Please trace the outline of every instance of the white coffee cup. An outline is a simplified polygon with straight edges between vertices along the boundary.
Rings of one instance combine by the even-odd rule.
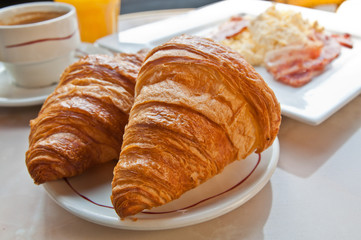
[[[73,60],[73,54],[80,42],[78,26],[75,8],[69,4],[54,2],[38,2],[36,3],[28,3],[11,6],[0,9],[0,60],[4,65],[11,77],[14,84],[21,87],[32,88],[44,87],[58,82],[61,74],[64,70]],[[25,23],[28,21],[37,21],[33,23]],[[47,18],[51,19],[38,21],[37,20]],[[53,15],[61,15],[55,17]]]

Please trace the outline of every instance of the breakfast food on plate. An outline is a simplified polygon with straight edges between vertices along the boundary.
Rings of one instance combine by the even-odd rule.
[[[280,106],[273,92],[258,73],[237,53],[209,39],[184,35],[172,39],[168,42],[153,49],[147,56],[139,72],[135,89],[135,100],[129,116],[129,121],[124,133],[122,150],[114,172],[111,200],[117,213],[121,218],[139,213],[144,210],[159,206],[178,198],[187,191],[194,188],[222,171],[224,167],[237,159],[243,159],[254,152],[260,153],[272,144],[278,132],[281,119]]]
[[[248,16],[234,16],[220,26],[212,37],[223,44],[228,46],[237,51],[253,66],[265,66],[275,79],[291,86],[297,87],[302,86],[310,81],[315,76],[324,71],[327,65],[339,56],[341,50],[340,46],[352,47],[352,42],[350,42],[350,35],[346,34],[342,35],[338,34],[328,35],[323,28],[319,26],[317,22],[311,22],[302,18],[302,14],[291,10],[277,10],[275,4],[263,13],[253,18]]]
[[[71,176],[77,175],[94,165],[115,159],[118,159],[121,147],[124,128],[127,123],[129,112],[134,100],[134,90],[136,77],[143,60],[143,56],[136,54],[119,54],[115,56],[99,55],[90,55],[83,58],[68,67],[61,76],[60,82],[56,89],[46,100],[37,118],[30,122],[31,130],[29,138],[29,148],[26,154],[26,165],[31,176],[36,184]]]

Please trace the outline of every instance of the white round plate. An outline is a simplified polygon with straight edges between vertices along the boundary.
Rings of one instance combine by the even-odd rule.
[[[0,61],[0,106],[5,107],[11,107],[28,106],[39,105],[43,103],[49,94],[53,92],[57,85],[57,84],[52,85],[47,87],[37,88],[25,88],[14,85],[11,81],[11,79],[3,64]],[[74,59],[75,62],[79,57],[89,54],[109,54],[111,53],[103,48],[96,47],[91,44],[86,43],[82,43],[77,50]]]
[[[279,156],[279,143],[277,138],[271,147],[264,151],[261,155],[253,154],[244,160],[240,161],[236,161],[225,168],[223,172],[198,187],[187,192],[178,199],[160,207],[149,210],[153,214],[145,213],[140,213],[132,217],[123,219],[119,219],[112,206],[110,199],[111,191],[111,183],[113,175],[112,171],[116,163],[114,162],[107,163],[100,167],[92,169],[82,175],[75,177],[43,184],[44,188],[52,199],[62,207],[75,215],[87,220],[98,224],[120,229],[139,230],[155,230],[177,228],[191,225],[207,221],[227,213],[242,205],[260,191],[270,179],[273,173],[276,168]]]

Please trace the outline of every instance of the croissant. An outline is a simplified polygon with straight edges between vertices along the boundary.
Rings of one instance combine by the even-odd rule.
[[[194,188],[222,171],[225,166],[237,159],[243,159],[254,152],[260,153],[272,144],[278,132],[281,120],[280,106],[273,92],[258,73],[237,53],[208,39],[193,36],[181,35],[151,50],[147,56],[139,72],[135,89],[135,102],[130,112],[129,121],[124,133],[122,149],[118,162],[114,169],[111,199],[116,212],[122,218],[165,204],[180,197],[185,192]]]
[[[117,56],[97,55],[89,55],[72,64],[63,72],[59,84],[52,94],[46,99],[36,119],[30,121],[29,149],[26,153],[26,163],[29,173],[37,185],[49,181],[77,175],[97,164],[119,158],[124,128],[127,123],[130,109],[134,100],[134,90],[136,77],[145,56],[134,54],[118,54]]]

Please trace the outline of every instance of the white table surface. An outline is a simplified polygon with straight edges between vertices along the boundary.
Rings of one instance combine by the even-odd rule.
[[[310,126],[285,117],[283,118],[279,135],[280,155],[278,166],[269,183],[254,197],[236,210],[210,221],[188,227],[161,231],[135,231],[114,229],[90,223],[75,216],[61,208],[48,197],[43,187],[34,185],[25,167],[25,153],[28,147],[29,121],[37,116],[40,106],[7,108],[0,106],[0,239],[108,239],[171,239],[175,240],[180,239],[278,239],[361,239],[361,96],[358,96],[326,121],[317,126]]]

